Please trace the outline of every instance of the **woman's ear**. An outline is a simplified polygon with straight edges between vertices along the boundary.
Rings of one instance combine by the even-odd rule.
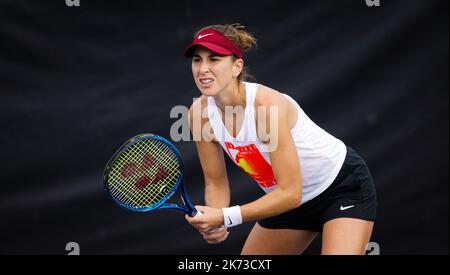
[[[238,77],[241,73],[243,69],[244,65],[244,61],[241,59],[237,59],[234,64],[233,69],[233,75],[234,77]]]

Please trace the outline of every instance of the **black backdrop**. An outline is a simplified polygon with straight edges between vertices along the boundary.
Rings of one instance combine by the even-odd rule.
[[[0,0],[0,150],[1,154],[0,229],[0,254],[65,254],[65,244],[74,240],[80,244],[82,254],[238,254],[253,224],[245,224],[232,229],[228,241],[219,245],[207,245],[198,233],[185,222],[178,212],[130,213],[112,204],[102,191],[102,171],[109,157],[124,140],[138,133],[151,132],[167,137],[174,119],[168,115],[175,105],[189,106],[193,98],[200,96],[191,77],[189,60],[183,58],[182,51],[199,27],[215,23],[242,22],[259,39],[259,47],[247,55],[246,62],[257,81],[293,96],[315,122],[360,152],[369,164],[376,182],[379,200],[378,217],[372,240],[380,245],[382,254],[448,254],[448,158],[448,59],[448,0],[382,0],[380,7],[367,7],[364,0],[320,1],[229,1],[218,3],[211,1],[80,1],[80,7],[67,7],[64,1]],[[180,142],[176,145],[182,152],[187,172],[186,179],[193,201],[201,203],[203,199],[201,168],[192,142]],[[244,204],[262,195],[262,191],[242,172],[227,162],[234,204]],[[320,250],[320,237],[306,253],[317,254]]]

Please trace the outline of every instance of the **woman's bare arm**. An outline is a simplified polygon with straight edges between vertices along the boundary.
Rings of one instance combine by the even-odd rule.
[[[202,97],[195,102],[190,109],[189,116],[190,125],[193,136],[200,137],[200,140],[196,141],[196,146],[204,176],[205,186],[205,202],[207,206],[218,208],[228,207],[230,203],[230,192],[223,152],[221,145],[214,141],[210,141],[210,136],[206,137],[204,136],[211,133],[199,133],[197,132],[208,128],[204,126],[209,122],[208,118],[197,117],[202,113],[204,113],[204,108],[206,108],[206,98]],[[193,119],[201,120],[201,127],[194,127]],[[195,108],[201,108],[202,112],[194,111]]]

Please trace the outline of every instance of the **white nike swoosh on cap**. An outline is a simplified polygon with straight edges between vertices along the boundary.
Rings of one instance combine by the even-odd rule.
[[[340,209],[342,211],[355,207],[353,206],[355,205],[349,205],[351,206],[345,206],[347,207],[341,206]]]
[[[213,35],[213,33],[209,33],[209,34],[200,35],[199,34],[198,39],[201,39],[207,36],[209,36]]]

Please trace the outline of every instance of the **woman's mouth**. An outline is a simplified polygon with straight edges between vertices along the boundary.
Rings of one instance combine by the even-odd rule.
[[[199,79],[200,83],[205,86],[207,86],[213,83],[215,81],[211,78],[201,78],[203,79]]]

